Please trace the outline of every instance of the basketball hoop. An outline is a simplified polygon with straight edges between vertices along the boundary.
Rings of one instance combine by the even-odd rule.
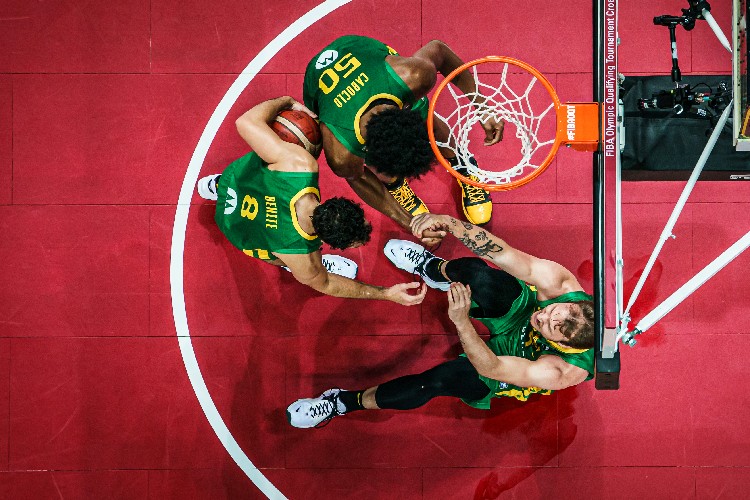
[[[438,160],[448,171],[462,182],[492,191],[510,190],[526,184],[541,174],[550,165],[561,144],[582,151],[596,151],[599,146],[600,136],[599,128],[600,114],[598,103],[561,103],[553,87],[544,75],[528,64],[510,57],[489,56],[463,64],[447,76],[438,86],[430,102],[427,126],[432,148]],[[475,163],[469,149],[472,129],[492,119],[505,121],[505,135],[507,140],[510,126],[515,128],[515,140],[519,142],[520,160],[510,167],[481,168]],[[465,94],[448,85],[458,75],[470,68],[476,85],[476,91]],[[450,133],[445,143],[436,139],[434,129],[436,117],[446,125]],[[458,161],[458,168],[465,168],[469,176],[462,175],[444,156],[440,149],[453,151]],[[476,70],[480,64],[484,65],[481,74]],[[449,94],[454,102],[447,98],[439,99]],[[436,112],[438,106],[443,114]]]

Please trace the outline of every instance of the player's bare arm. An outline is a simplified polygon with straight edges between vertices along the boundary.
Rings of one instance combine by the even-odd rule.
[[[310,287],[321,293],[335,297],[346,298],[386,300],[403,305],[418,305],[423,301],[426,294],[426,286],[420,286],[419,282],[402,283],[389,287],[373,286],[328,272],[322,264],[320,251],[307,254],[287,254],[273,253],[277,258],[281,259],[290,270],[297,281]]]
[[[437,71],[445,77],[464,63],[444,42],[437,40],[432,40],[416,52],[412,57],[387,59],[389,63],[414,93],[416,98],[420,98],[428,93],[435,84]],[[504,121],[489,117],[481,122],[485,132],[485,145],[492,145],[502,140],[504,125]],[[464,71],[453,79],[453,83],[464,93],[473,93],[477,92],[475,80],[469,71]],[[479,94],[475,100],[477,105],[481,105],[485,99]]]
[[[264,102],[250,109],[236,120],[236,126],[239,134],[247,143],[263,160],[269,164],[269,168],[273,170],[296,171],[317,171],[317,163],[314,157],[302,148],[284,141],[271,129],[270,125],[281,111],[291,109],[303,111],[312,116],[316,116],[302,104],[288,96],[284,96]]]
[[[567,363],[557,356],[542,356],[535,361],[513,356],[496,356],[477,333],[468,316],[471,300],[470,288],[460,283],[452,283],[448,292],[449,316],[456,327],[462,347],[468,358],[479,374],[486,377],[522,387],[537,387],[550,390],[560,390],[585,381],[588,375],[587,371],[579,367]]]
[[[345,178],[357,195],[367,204],[393,220],[405,229],[409,229],[412,218],[390,194],[384,185],[371,170],[365,167],[363,159],[348,151],[335,137],[333,133],[322,123],[321,128],[323,140],[323,147],[328,164],[337,176]],[[432,246],[440,242],[444,234],[437,234],[428,230],[421,238],[422,243],[428,246]]]
[[[338,176],[346,179],[353,191],[367,204],[393,220],[405,229],[409,229],[412,216],[406,212],[400,204],[390,194],[385,186],[371,170],[365,167],[363,159],[351,153],[336,139],[334,135],[325,125],[321,123],[321,129],[323,140],[323,147],[327,161],[333,172]],[[428,232],[422,239],[423,244],[431,246],[438,244],[442,237]]]
[[[328,164],[336,175],[345,179],[360,198],[370,206],[392,219],[404,228],[408,230],[411,217],[388,192],[387,189],[374,173],[364,166],[364,160],[348,151],[325,125],[321,123],[321,129],[323,141],[323,147]]]
[[[364,160],[350,152],[335,136],[324,123],[320,123],[320,126],[324,152],[326,160],[333,172],[339,177],[349,180],[361,176],[364,169]]]
[[[492,263],[517,278],[536,287],[538,291],[540,299],[553,298],[568,292],[583,290],[574,275],[564,267],[555,262],[535,257],[512,247],[501,238],[482,228],[446,215],[430,214],[421,214],[413,219],[411,227],[414,235],[418,236],[425,230],[444,231],[453,235],[479,257]]]

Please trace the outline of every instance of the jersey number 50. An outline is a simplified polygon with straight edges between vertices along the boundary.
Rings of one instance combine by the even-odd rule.
[[[357,68],[361,66],[360,61],[350,53],[349,53],[341,57],[341,59],[334,64],[333,68],[327,68],[321,75],[319,79],[319,88],[326,94],[328,94],[334,90],[341,78],[346,78]]]

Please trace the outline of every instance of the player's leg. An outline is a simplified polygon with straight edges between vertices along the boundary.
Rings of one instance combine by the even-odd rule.
[[[479,379],[477,371],[468,359],[463,356],[436,366],[420,374],[401,377],[363,391],[343,391],[339,396],[349,411],[360,409],[388,409],[405,410],[414,409],[422,406],[432,399],[439,396],[447,396],[469,400],[476,400],[484,398],[489,392],[489,387]],[[356,403],[362,401],[360,405]]]
[[[476,225],[480,225],[488,223],[492,214],[492,201],[490,192],[482,188],[468,184],[457,179],[461,191],[462,203],[462,208],[467,221]],[[460,167],[458,159],[454,156],[453,158],[446,158],[458,173],[465,177],[475,181],[480,180],[475,176],[470,173],[466,167]],[[473,156],[468,160],[476,166],[476,161]]]
[[[407,410],[421,407],[433,398],[440,396],[447,396],[465,399],[470,401],[483,399],[490,391],[489,387],[478,378],[478,374],[467,358],[462,357],[438,365],[420,374],[403,376],[365,390],[349,391],[338,389],[329,389],[317,398],[303,399],[297,401],[288,407],[287,416],[291,425],[301,428],[315,427],[330,420],[335,416],[366,409],[384,409]]]
[[[507,313],[515,300],[522,292],[521,284],[515,278],[504,271],[490,267],[486,262],[478,258],[462,258],[449,261],[439,258],[420,245],[411,241],[393,239],[386,244],[384,251],[388,259],[401,269],[413,274],[419,274],[428,286],[444,291],[448,290],[452,281],[457,281],[470,286],[472,291],[472,298],[480,307],[481,311],[471,311],[475,317],[500,317]]]
[[[414,193],[408,181],[405,177],[397,177],[387,176],[380,173],[373,169],[370,169],[385,186],[388,191],[396,200],[410,215],[415,216],[424,213],[429,213],[429,210],[422,200]]]
[[[481,259],[473,257],[460,258],[448,261],[436,257],[425,265],[425,273],[437,279],[445,279],[451,282],[459,282],[470,286],[472,293],[472,300],[479,306],[478,310],[472,310],[472,316],[489,318],[500,317],[508,313],[514,302],[522,293],[522,287],[517,279],[505,271],[491,267]]]
[[[463,182],[457,179],[461,192],[463,212],[467,220],[473,224],[480,225],[489,222],[492,214],[492,202],[490,192],[486,190]],[[455,144],[451,144],[452,148],[440,148],[442,156],[447,159],[455,170],[463,176],[476,181],[479,179],[469,173],[467,167],[459,167],[459,161],[455,153]],[[435,136],[438,142],[445,143],[450,137],[450,133],[447,124],[441,120],[437,119],[433,121],[433,128]],[[473,156],[468,160],[476,166],[476,161]]]

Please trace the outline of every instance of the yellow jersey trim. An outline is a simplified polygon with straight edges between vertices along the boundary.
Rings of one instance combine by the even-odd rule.
[[[531,395],[535,394],[548,395],[552,393],[552,390],[542,389],[538,387],[528,387],[526,388],[510,388],[502,389],[496,392],[495,391],[495,396],[512,397],[520,401],[527,401]]]
[[[553,341],[546,339],[549,344],[554,348],[559,351],[568,354],[574,354],[586,352],[589,349],[580,349],[569,347],[564,347],[560,345]]]
[[[386,99],[394,101],[400,108],[403,108],[403,102],[397,97],[391,94],[385,93],[382,93],[371,96],[368,100],[360,109],[357,113],[354,120],[354,132],[360,144],[365,144],[365,140],[360,131],[360,123],[361,117],[366,110],[367,110],[371,103],[378,99]]]
[[[246,249],[242,252],[250,257],[257,258],[263,260],[273,260],[276,258],[271,258],[268,251],[263,249]],[[257,251],[257,255],[255,254]]]
[[[303,196],[310,193],[314,194],[320,202],[320,194],[318,189],[314,187],[308,187],[299,191],[290,201],[290,211],[293,224],[298,234],[307,240],[313,240],[317,238],[316,234],[311,235],[305,232],[300,226],[295,206],[296,202]]]

